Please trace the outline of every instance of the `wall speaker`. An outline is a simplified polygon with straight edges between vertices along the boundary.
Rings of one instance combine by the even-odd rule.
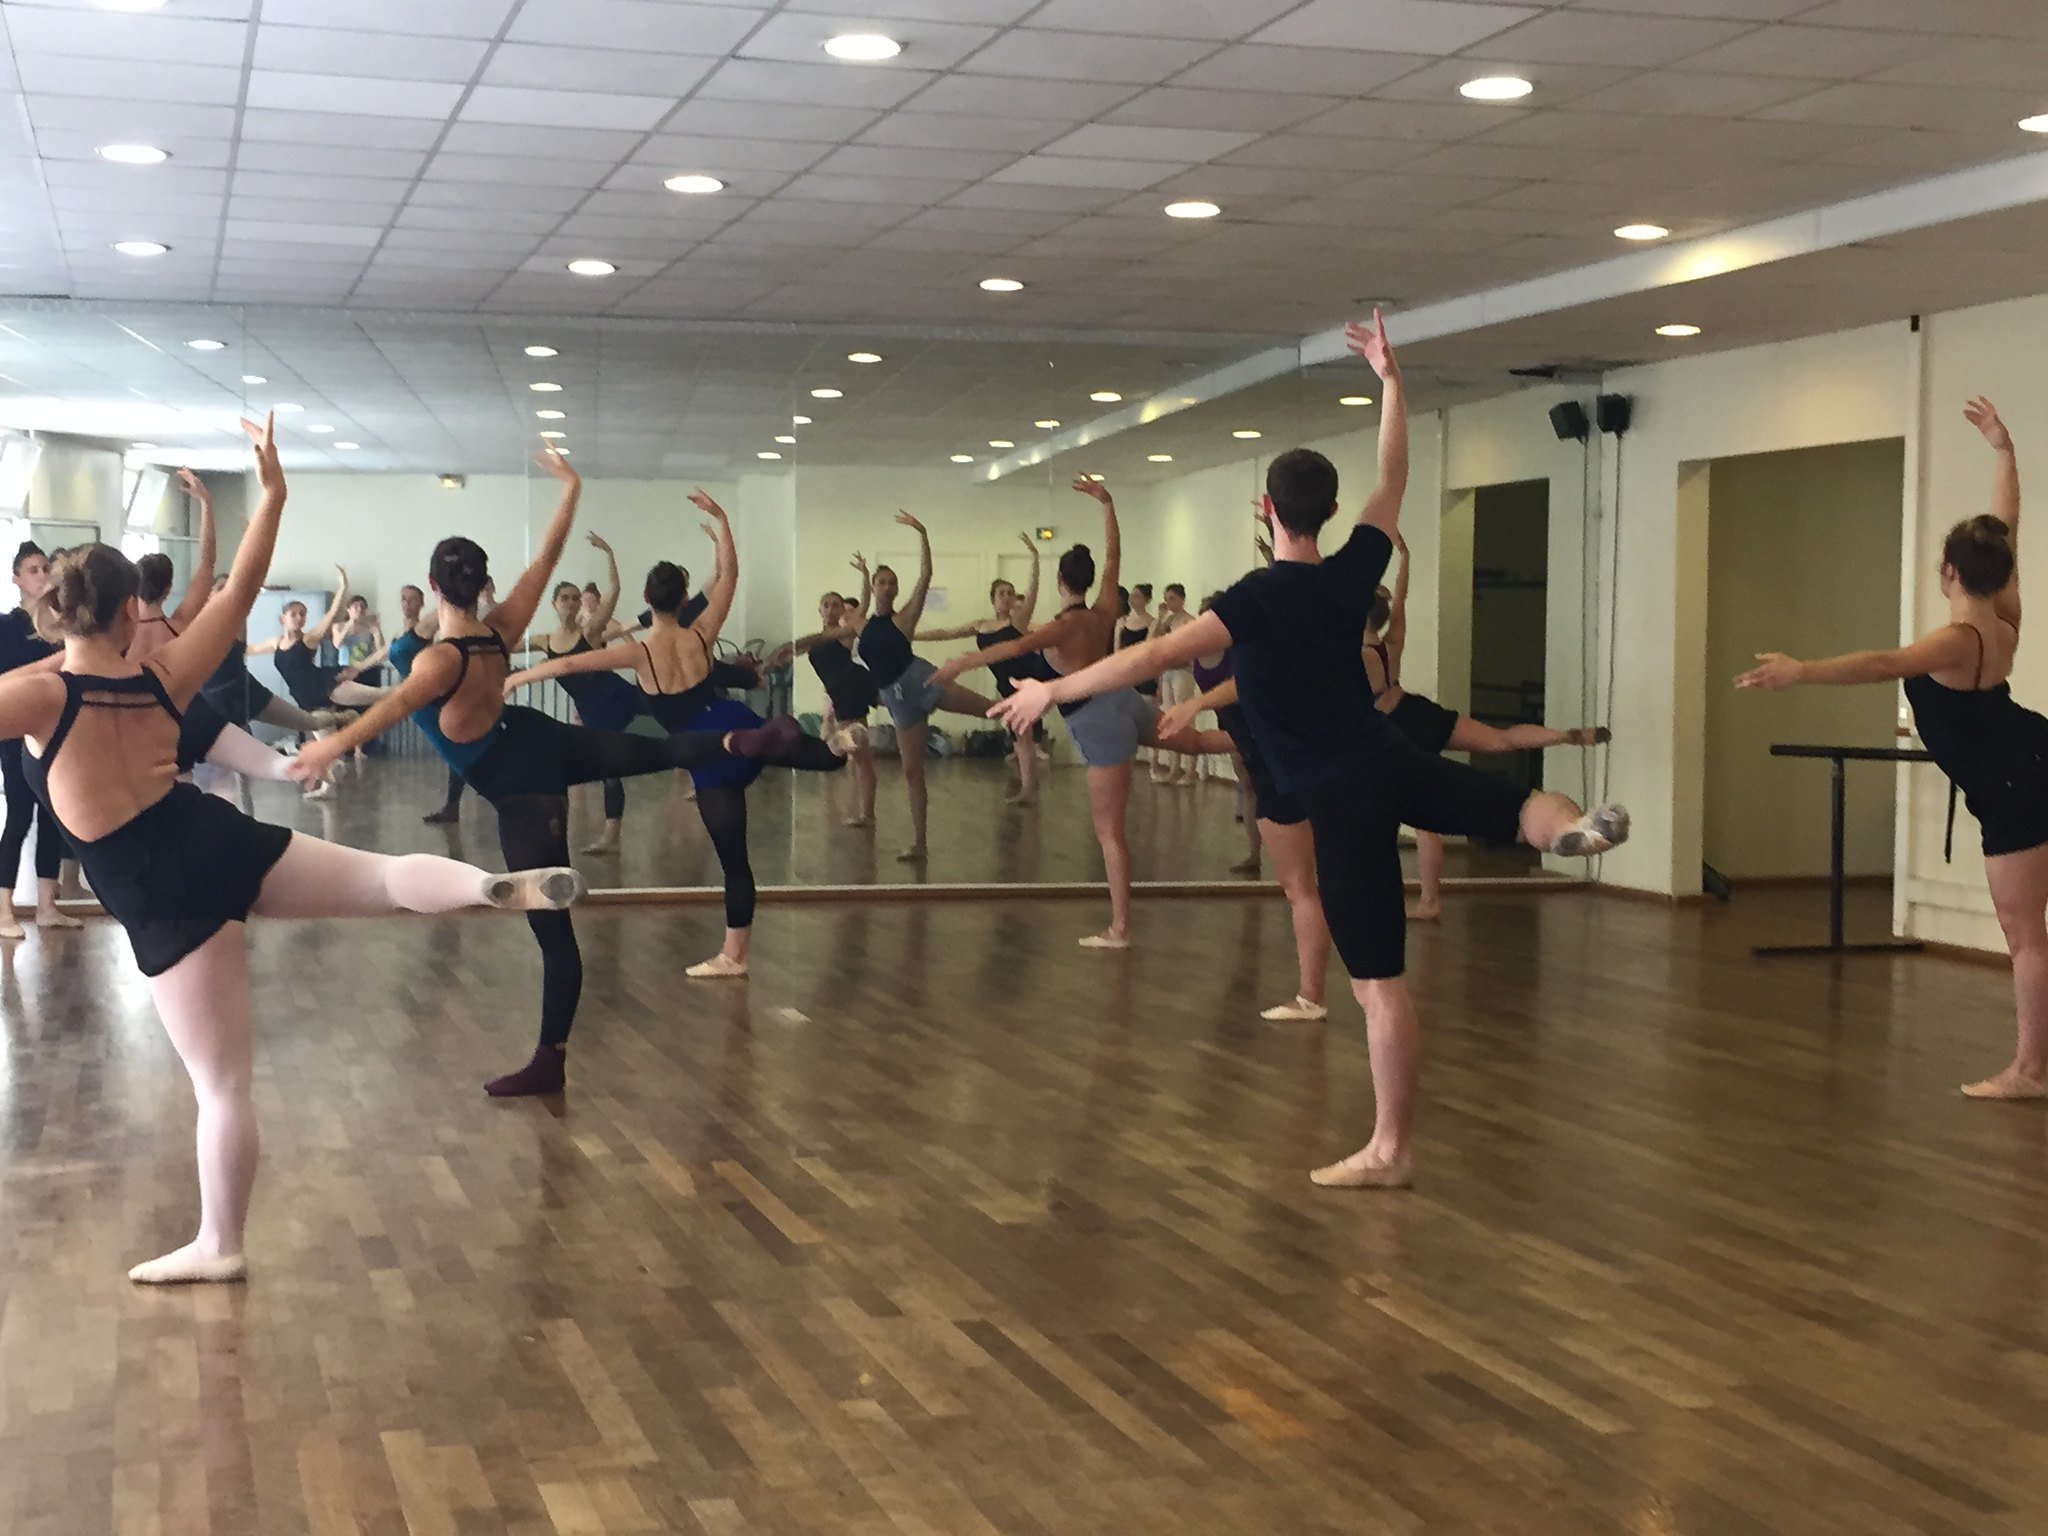
[[[1589,419],[1583,407],[1575,401],[1565,401],[1551,408],[1549,416],[1556,437],[1562,441],[1569,440],[1586,441],[1590,428]]]
[[[1629,430],[1632,418],[1632,397],[1615,394],[1603,394],[1596,398],[1597,423],[1602,434],[1623,435]]]

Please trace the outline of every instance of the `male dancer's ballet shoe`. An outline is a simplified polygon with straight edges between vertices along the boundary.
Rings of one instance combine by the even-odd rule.
[[[195,1244],[132,1267],[127,1276],[134,1283],[153,1285],[239,1282],[247,1279],[247,1264],[245,1255],[204,1255],[197,1252]]]
[[[566,1050],[543,1044],[538,1047],[529,1063],[517,1071],[486,1083],[486,1094],[493,1097],[514,1097],[556,1094],[564,1091],[566,1080]]]
[[[304,791],[302,799],[306,801],[319,802],[333,799],[335,792],[335,785],[330,779],[310,786]]]
[[[0,940],[16,940],[24,938],[26,931],[13,908],[11,898],[0,898]]]
[[[849,758],[868,742],[868,731],[864,724],[855,722],[838,726],[825,738],[828,746],[836,757]]]
[[[483,903],[502,910],[525,911],[558,911],[573,905],[584,894],[585,883],[580,873],[570,867],[554,867],[487,875],[483,884]]]
[[[924,845],[914,845],[898,853],[895,861],[905,863],[924,863],[928,858],[928,848]]]
[[[789,751],[803,735],[802,727],[793,716],[781,715],[757,727],[737,729],[727,733],[726,747],[735,757],[756,758]]]
[[[605,821],[603,830],[597,839],[580,850],[587,855],[607,855],[616,853],[620,850],[622,829],[620,821],[614,819]]]
[[[1320,1187],[1339,1189],[1406,1189],[1413,1183],[1412,1159],[1391,1165],[1358,1167],[1345,1160],[1314,1170],[1310,1175],[1311,1181]]]
[[[1101,933],[1085,936],[1078,941],[1079,947],[1087,949],[1126,951],[1132,946],[1129,937],[1120,937],[1108,930]]]
[[[1327,1019],[1328,1011],[1326,1004],[1312,1002],[1297,994],[1291,1002],[1268,1008],[1261,1012],[1260,1019],[1271,1022],[1320,1022]]]
[[[871,816],[856,815],[845,820],[843,826],[850,828],[873,828],[876,820]]]
[[[1442,922],[1442,908],[1425,908],[1418,906],[1406,910],[1406,920],[1412,923],[1432,924]]]
[[[1257,875],[1262,872],[1262,861],[1259,855],[1249,855],[1244,859],[1230,866],[1228,871],[1236,874]]]
[[[39,910],[36,916],[36,923],[39,929],[56,930],[73,930],[82,929],[84,925],[82,920],[56,909],[45,911]]]
[[[1982,1101],[2025,1102],[2048,1099],[2048,1081],[2027,1076],[2014,1067],[2010,1067],[1993,1077],[1961,1088],[1960,1092],[1965,1097]]]
[[[698,979],[745,979],[750,972],[746,961],[733,959],[721,953],[703,962],[689,966],[685,973],[687,977]]]
[[[1550,850],[1554,854],[1566,857],[1590,857],[1599,855],[1626,842],[1632,825],[1628,811],[1620,805],[1599,806],[1582,816],[1579,821],[1560,835]]]

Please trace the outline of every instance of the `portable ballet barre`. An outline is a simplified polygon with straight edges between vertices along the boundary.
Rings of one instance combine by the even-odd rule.
[[[1920,951],[1923,946],[1916,941],[1892,940],[1847,944],[1844,934],[1846,762],[1926,763],[1934,761],[1930,753],[1917,749],[1780,743],[1770,746],[1773,757],[1830,760],[1832,769],[1829,941],[1825,944],[1755,946],[1752,954],[1763,957],[1857,953],[1904,953]]]

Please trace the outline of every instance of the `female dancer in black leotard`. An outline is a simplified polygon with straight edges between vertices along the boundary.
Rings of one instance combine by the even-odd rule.
[[[913,823],[913,843],[897,856],[901,862],[921,862],[928,857],[928,797],[926,774],[930,716],[940,709],[975,717],[985,716],[991,701],[952,682],[935,678],[935,667],[913,653],[911,640],[921,620],[932,577],[932,554],[928,532],[920,521],[906,511],[899,513],[896,522],[915,531],[920,541],[920,572],[906,604],[897,607],[900,585],[897,573],[886,564],[876,567],[871,581],[875,612],[863,625],[857,652],[874,677],[895,727]]]
[[[824,724],[828,740],[841,724],[865,726],[869,713],[880,703],[880,692],[871,673],[856,660],[852,651],[860,633],[870,595],[869,581],[863,560],[853,562],[862,573],[862,587],[857,604],[836,592],[826,592],[819,602],[820,631],[791,641],[788,648],[790,655],[807,654],[829,701]],[[848,759],[856,788],[856,813],[844,824],[858,829],[874,826],[877,780],[872,745],[863,737]]]
[[[467,537],[444,538],[433,553],[431,582],[440,599],[439,639],[418,655],[405,682],[344,731],[310,744],[294,762],[294,775],[322,775],[338,755],[385,732],[410,714],[443,757],[498,813],[501,846],[511,869],[526,869],[567,863],[567,797],[570,786],[673,769],[705,767],[730,755],[787,763],[803,733],[788,716],[757,729],[656,738],[577,727],[504,700],[511,645],[521,642],[565,547],[580,496],[581,481],[567,460],[549,448],[538,461],[563,484],[563,496],[534,560],[505,599],[480,618],[478,604],[489,579],[486,553]],[[565,913],[533,913],[529,921],[544,958],[540,1040],[528,1065],[485,1086],[496,1097],[560,1092],[566,1083],[566,1045],[581,993],[582,963],[572,924]]]
[[[1028,534],[1018,535],[1032,557],[1031,575],[1027,591],[1020,597],[1012,582],[999,577],[990,585],[991,614],[970,624],[936,629],[920,629],[914,638],[919,641],[934,642],[972,638],[979,650],[1017,640],[1031,628],[1039,595],[1042,565],[1036,541]],[[1014,758],[1019,774],[1019,786],[1005,802],[1018,807],[1035,804],[1038,787],[1038,746],[1028,733],[1022,737],[1012,737]],[[1018,662],[1005,662],[989,668],[999,697],[1007,697],[1014,689]]]
[[[1394,588],[1378,587],[1364,635],[1363,658],[1377,709],[1415,745],[1433,756],[1449,751],[1494,755],[1567,746],[1588,747],[1606,743],[1611,737],[1605,726],[1558,729],[1530,722],[1497,728],[1451,710],[1429,698],[1403,689],[1400,678],[1406,638],[1409,573],[1406,540],[1397,536],[1395,543],[1397,562]],[[1444,839],[1433,831],[1416,830],[1420,895],[1418,903],[1408,914],[1413,921],[1438,922],[1442,911],[1441,883],[1445,857]]]
[[[690,500],[711,516],[720,554],[717,574],[693,623],[683,624],[678,612],[689,600],[684,572],[670,561],[652,567],[644,588],[652,623],[645,640],[563,658],[509,677],[506,690],[552,678],[564,680],[632,667],[638,679],[637,703],[672,735],[757,728],[762,719],[743,704],[717,695],[712,675],[712,649],[733,602],[739,568],[727,515],[717,502],[700,490]],[[698,812],[719,860],[725,887],[726,932],[720,953],[688,968],[685,975],[699,979],[746,977],[757,890],[748,853],[746,788],[760,774],[761,762],[730,760],[701,766],[693,774]],[[842,726],[833,745],[804,735],[789,743],[780,765],[815,771],[837,771],[866,734],[861,726]]]
[[[248,648],[248,656],[272,654],[279,673],[298,706],[309,711],[333,708],[358,709],[373,706],[387,691],[344,678],[352,669],[320,666],[317,661],[321,638],[332,630],[348,603],[347,571],[338,566],[335,598],[319,625],[307,629],[308,607],[301,601],[288,602],[280,612],[281,634]]]
[[[1760,653],[1757,666],[1736,680],[1740,688],[1782,689],[1800,685],[1902,682],[1921,739],[1979,822],[1988,885],[2012,961],[2018,1042],[2012,1062],[1998,1074],[1962,1088],[1965,1096],[1998,1101],[2048,1098],[2048,719],[2014,701],[2009,681],[2016,662],[2022,613],[2017,555],[2021,489],[2011,435],[1989,399],[1970,400],[1964,413],[1997,455],[1992,513],[1957,523],[1944,540],[1940,578],[1951,621],[1905,647],[1803,662],[1779,653]]]
[[[506,877],[440,857],[374,855],[259,822],[174,777],[179,718],[244,624],[271,560],[286,489],[270,425],[244,424],[255,440],[262,493],[221,596],[140,666],[125,655],[137,627],[137,569],[117,549],[95,544],[64,555],[36,614],[41,629],[64,640],[62,669],[0,683],[0,733],[27,737],[26,770],[48,814],[69,831],[101,904],[124,926],[167,1032],[188,1070],[196,1094],[200,1224],[193,1242],[129,1272],[144,1283],[236,1280],[244,1277],[243,1234],[258,1158],[244,924],[248,917],[354,916],[486,906],[521,909],[566,906],[581,890],[576,874],[564,868]]]
[[[552,595],[557,627],[537,647],[549,661],[587,653],[604,645],[618,627],[613,619],[620,587],[614,551],[599,535],[592,533],[589,541],[605,555],[609,570],[609,591],[586,614],[581,590],[572,582],[559,582]],[[574,672],[562,675],[559,682],[574,704],[580,723],[597,730],[624,731],[640,711],[640,703],[631,685],[611,674]],[[588,855],[615,854],[620,848],[625,797],[624,781],[614,778],[602,782],[604,825],[599,837],[581,850]]]
[[[23,771],[23,744],[17,731],[0,740],[0,785],[5,797],[5,823],[0,840],[0,940],[20,939],[26,933],[14,911],[14,895],[22,853],[33,826],[38,887],[37,926],[70,929],[81,925],[57,907],[63,860],[69,856],[64,838],[47,812],[39,807]],[[58,649],[38,636],[31,614],[50,586],[50,561],[40,546],[29,540],[20,545],[14,556],[13,577],[23,606],[0,616],[0,677],[49,660]]]

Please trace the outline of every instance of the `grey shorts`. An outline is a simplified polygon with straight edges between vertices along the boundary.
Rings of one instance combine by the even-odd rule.
[[[1091,767],[1114,767],[1134,761],[1142,738],[1154,728],[1159,712],[1153,701],[1128,687],[1094,697],[1073,713],[1065,716],[1066,727],[1085,764]]]
[[[944,687],[933,682],[936,667],[922,658],[914,658],[896,681],[880,690],[880,700],[887,709],[895,726],[900,729],[924,724],[938,707],[944,695]]]

